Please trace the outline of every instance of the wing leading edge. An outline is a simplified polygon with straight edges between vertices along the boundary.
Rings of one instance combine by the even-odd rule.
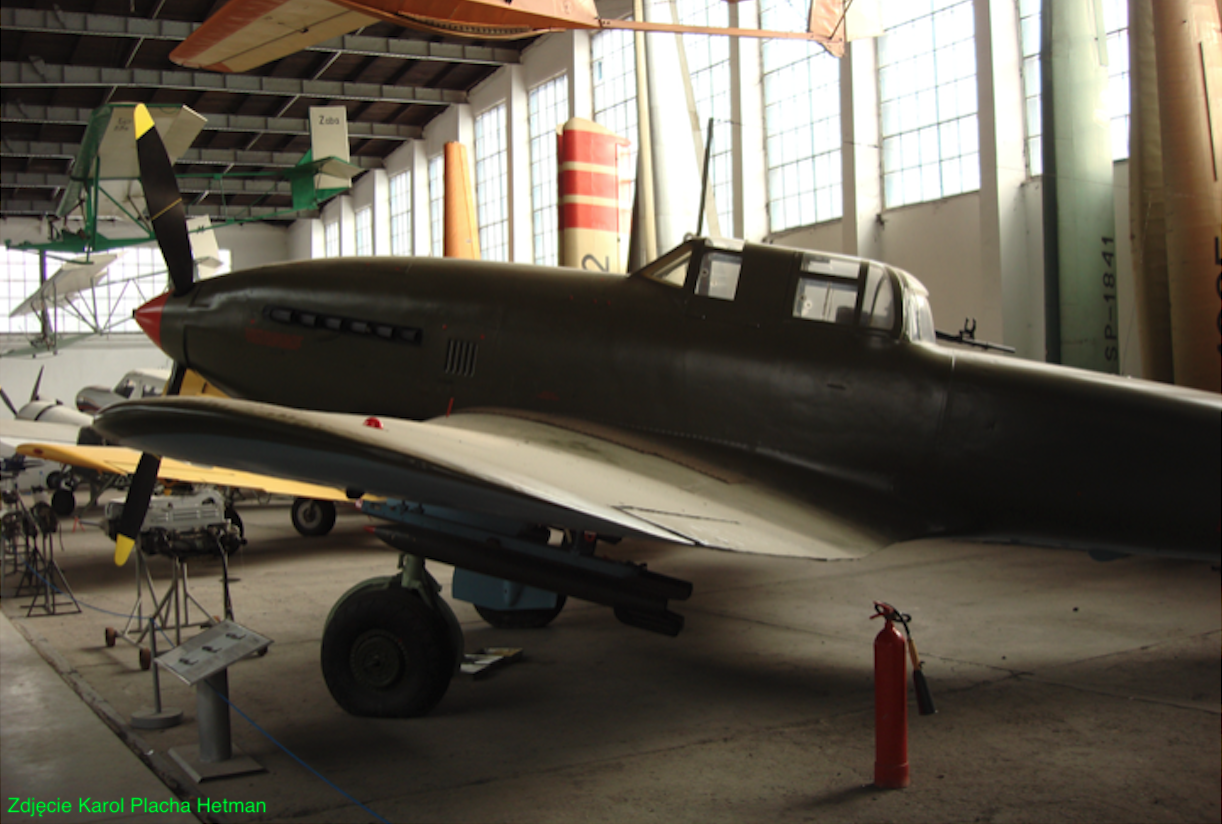
[[[261,490],[274,495],[285,495],[321,500],[342,501],[347,498],[343,490],[212,466],[203,466],[164,458],[159,467],[158,478],[164,480]],[[24,443],[17,448],[18,453],[49,461],[110,474],[129,475],[135,473],[140,457],[140,452],[122,447],[42,443]]]
[[[467,413],[424,423],[297,410],[243,401],[202,398],[170,398],[129,402],[110,407],[97,418],[96,427],[107,437],[156,454],[295,480],[531,522],[752,553],[821,559],[855,558],[891,543],[898,536],[883,534],[864,523],[790,496],[748,477],[724,478],[666,455],[592,433],[499,413]]]

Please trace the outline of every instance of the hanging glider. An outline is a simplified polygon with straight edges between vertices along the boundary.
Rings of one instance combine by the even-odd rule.
[[[243,72],[362,27],[383,21],[436,35],[492,39],[520,39],[552,31],[618,29],[651,32],[667,32],[800,39],[819,43],[840,57],[848,40],[879,35],[877,0],[814,0],[806,32],[692,26],[600,18],[592,0],[475,0],[264,0],[250,3],[230,3],[222,7],[169,55],[179,65],[225,72]]]

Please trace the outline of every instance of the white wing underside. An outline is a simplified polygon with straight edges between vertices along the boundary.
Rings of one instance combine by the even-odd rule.
[[[891,542],[859,523],[744,478],[722,476],[671,460],[666,456],[552,424],[495,413],[467,413],[421,423],[383,417],[380,429],[369,427],[360,416],[301,411],[250,402],[201,398],[174,398],[117,405],[106,412],[110,416],[173,407],[176,413],[158,416],[158,424],[122,438],[125,444],[172,457],[492,515],[750,553],[822,559],[857,558]]]

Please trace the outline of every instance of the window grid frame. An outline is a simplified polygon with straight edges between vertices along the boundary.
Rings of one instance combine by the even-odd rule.
[[[412,191],[412,173],[410,169],[405,169],[390,177],[388,186],[390,251],[392,255],[406,256],[413,254],[412,207],[411,197]]]
[[[813,44],[794,40],[765,40],[761,45],[761,66],[763,118],[769,231],[773,233],[843,218],[843,200],[840,101],[840,61]],[[791,0],[768,0],[760,6],[761,26],[766,29],[799,30],[805,25],[805,5]],[[815,112],[828,113],[815,120]]]
[[[884,17],[888,27],[878,45],[879,118],[882,153],[883,197],[885,210],[935,200],[980,190],[979,112],[978,82],[975,51],[976,25],[973,0],[889,0]]]
[[[324,223],[324,238],[323,249],[324,257],[328,258],[332,258],[341,256],[340,239],[340,222],[338,218]]]
[[[429,187],[429,205],[430,249],[433,256],[440,257],[444,255],[444,153],[440,153],[427,159],[427,168]]]
[[[714,121],[709,181],[716,203],[722,236],[735,237],[737,229],[734,219],[737,192],[733,160],[733,117],[730,85],[733,79],[728,37],[706,35],[685,35],[682,39],[698,115],[702,143],[708,140],[708,122],[711,117]],[[729,25],[729,6],[722,0],[677,0],[679,23],[687,25],[725,27]]]
[[[559,262],[559,163],[556,131],[568,120],[569,109],[568,74],[562,73],[535,86],[528,94],[528,127],[530,158],[533,262],[539,265],[557,266]]]
[[[630,202],[634,200],[639,141],[638,126],[635,51],[634,35],[631,31],[606,29],[595,33],[590,39],[592,98],[594,121],[629,141],[628,151],[621,153],[619,172],[620,179],[628,182],[627,196]]]
[[[482,259],[490,261],[509,261],[509,231],[510,225],[508,163],[507,104],[502,102],[480,113],[475,119],[475,185],[478,229]]]
[[[373,208],[371,204],[355,211],[354,217],[355,256],[373,256]]]

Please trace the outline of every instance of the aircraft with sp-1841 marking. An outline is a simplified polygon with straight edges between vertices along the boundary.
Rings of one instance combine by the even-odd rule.
[[[124,559],[142,516],[139,491],[160,454],[386,497],[362,509],[387,521],[375,533],[402,554],[399,570],[355,585],[333,608],[322,639],[323,676],[339,705],[358,715],[415,717],[440,701],[462,652],[461,630],[424,565],[428,558],[455,565],[454,592],[497,626],[541,626],[556,617],[567,595],[609,605],[623,623],[673,635],[684,625],[669,603],[690,596],[691,583],[593,554],[597,542],[631,537],[749,553],[818,559],[851,559],[904,540],[940,536],[1084,549],[1101,558],[1136,553],[1220,563],[1222,397],[1209,393],[939,346],[925,289],[913,275],[878,261],[763,244],[691,239],[627,277],[537,266],[429,258],[368,258],[293,262],[195,282],[176,191],[154,129],[139,132],[142,172],[174,288],[136,312],[141,327],[175,362],[175,375],[192,368],[232,399],[168,397],[115,404],[94,422],[106,437],[147,452],[133,481],[115,558]]]

